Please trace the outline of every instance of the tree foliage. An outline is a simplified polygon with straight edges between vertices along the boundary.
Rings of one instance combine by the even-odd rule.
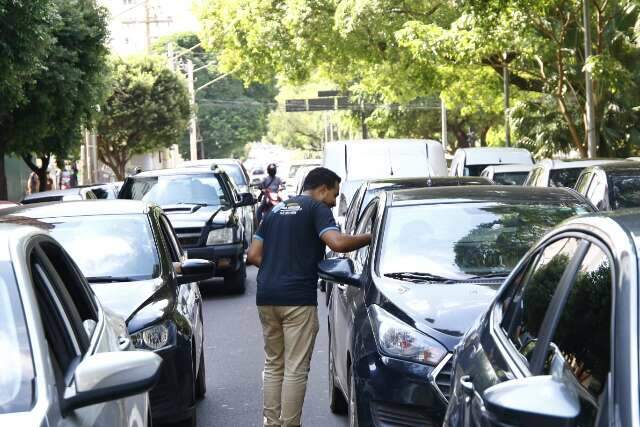
[[[12,112],[11,136],[14,147],[12,151],[22,156],[30,168],[40,175],[40,190],[46,190],[46,173],[52,154],[61,160],[74,154],[80,146],[82,127],[89,127],[98,105],[103,100],[106,90],[105,70],[108,50],[105,45],[107,37],[106,9],[97,6],[94,0],[55,0],[59,18],[51,31],[56,43],[50,47],[46,56],[45,67],[41,68],[25,86],[25,102]],[[32,159],[33,155],[41,159],[39,168]]]
[[[111,94],[101,106],[101,113],[97,120],[98,140],[98,156],[101,162],[109,166],[120,180],[124,179],[126,165],[133,155],[140,154],[159,148],[167,148],[179,141],[183,136],[190,117],[190,109],[188,89],[183,78],[168,68],[162,58],[148,56],[123,59],[113,57],[111,65]]]
[[[218,60],[215,51],[206,51],[200,47],[194,49],[190,52],[185,51],[201,42],[196,33],[180,33],[159,39],[153,49],[160,54],[167,54],[168,44],[172,43],[175,54],[184,53],[180,61],[193,60],[194,69],[199,69],[194,76],[196,88],[218,78],[216,82],[196,92],[196,110],[199,134],[206,157],[220,158],[233,156],[237,157],[242,154],[247,143],[260,140],[267,133],[267,118],[270,110],[272,110],[276,89],[272,79],[264,83],[254,83],[246,85],[232,74],[224,78],[217,65]],[[183,157],[189,158],[189,140],[186,135],[181,141],[180,148]]]
[[[441,97],[447,101],[454,135],[460,147],[482,141],[489,131],[502,123],[502,71],[506,65],[510,70],[515,120],[512,124],[518,141],[540,153],[574,150],[586,154],[584,68],[588,67],[593,72],[597,128],[600,139],[599,154],[627,154],[634,151],[639,143],[637,123],[639,50],[634,29],[638,20],[637,6],[630,0],[592,0],[593,56],[587,65],[583,53],[582,2],[577,0],[461,0],[453,3],[430,0],[287,0],[275,3],[268,0],[207,0],[200,12],[204,23],[203,39],[207,45],[218,48],[221,71],[234,71],[246,81],[264,80],[280,74],[293,82],[304,82],[317,72],[358,96],[373,96],[385,103],[409,104],[420,99]],[[368,120],[384,127],[380,117],[398,115],[373,112]],[[553,118],[548,122],[534,124],[529,116]]]
[[[0,143],[0,199],[5,199],[7,195],[7,190],[4,166],[4,155],[13,151],[15,147],[10,137],[13,119],[12,114],[15,108],[26,101],[25,86],[43,66],[43,61],[48,49],[54,41],[51,32],[51,28],[57,20],[54,0],[15,1],[11,0],[0,0]]]

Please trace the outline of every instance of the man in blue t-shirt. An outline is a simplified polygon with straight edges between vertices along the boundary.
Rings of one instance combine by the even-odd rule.
[[[264,426],[299,426],[313,347],[319,327],[317,315],[317,265],[324,258],[325,245],[335,252],[342,253],[351,252],[369,244],[371,240],[371,234],[353,236],[341,233],[337,227],[331,211],[339,194],[340,177],[327,168],[317,168],[309,172],[303,184],[303,193],[277,205],[261,224],[248,251],[248,262],[259,267],[256,301],[263,330],[265,354],[265,365],[263,375],[263,406]]]

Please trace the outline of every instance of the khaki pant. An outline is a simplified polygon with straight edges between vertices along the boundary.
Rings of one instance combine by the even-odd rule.
[[[300,425],[301,417],[312,353],[319,327],[316,306],[257,306],[263,330],[265,354],[265,364],[263,374],[263,422],[265,427],[279,426],[287,427]]]

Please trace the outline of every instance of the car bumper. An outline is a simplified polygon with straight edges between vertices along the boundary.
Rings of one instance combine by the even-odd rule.
[[[238,243],[200,247],[187,248],[186,250],[189,258],[194,259],[205,259],[215,262],[216,266],[216,276],[222,276],[226,272],[238,270],[244,261],[244,242],[240,242]]]
[[[179,421],[190,417],[194,410],[195,400],[193,386],[194,382],[191,356],[191,352],[188,346],[183,347],[175,345],[155,352],[163,358],[161,377],[157,384],[150,392],[151,413],[154,423],[163,423]]]
[[[441,426],[446,408],[446,404],[439,391],[430,379],[435,368],[421,364],[385,357],[375,352],[357,362],[354,367],[358,402],[358,411],[361,425],[370,425],[378,427],[385,427],[391,425],[397,425],[398,421],[402,421],[403,425]]]

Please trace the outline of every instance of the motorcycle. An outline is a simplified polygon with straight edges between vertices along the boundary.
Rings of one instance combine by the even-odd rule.
[[[260,220],[264,219],[273,209],[277,205],[285,200],[285,196],[281,189],[276,192],[269,189],[264,189],[261,193],[261,211]]]

